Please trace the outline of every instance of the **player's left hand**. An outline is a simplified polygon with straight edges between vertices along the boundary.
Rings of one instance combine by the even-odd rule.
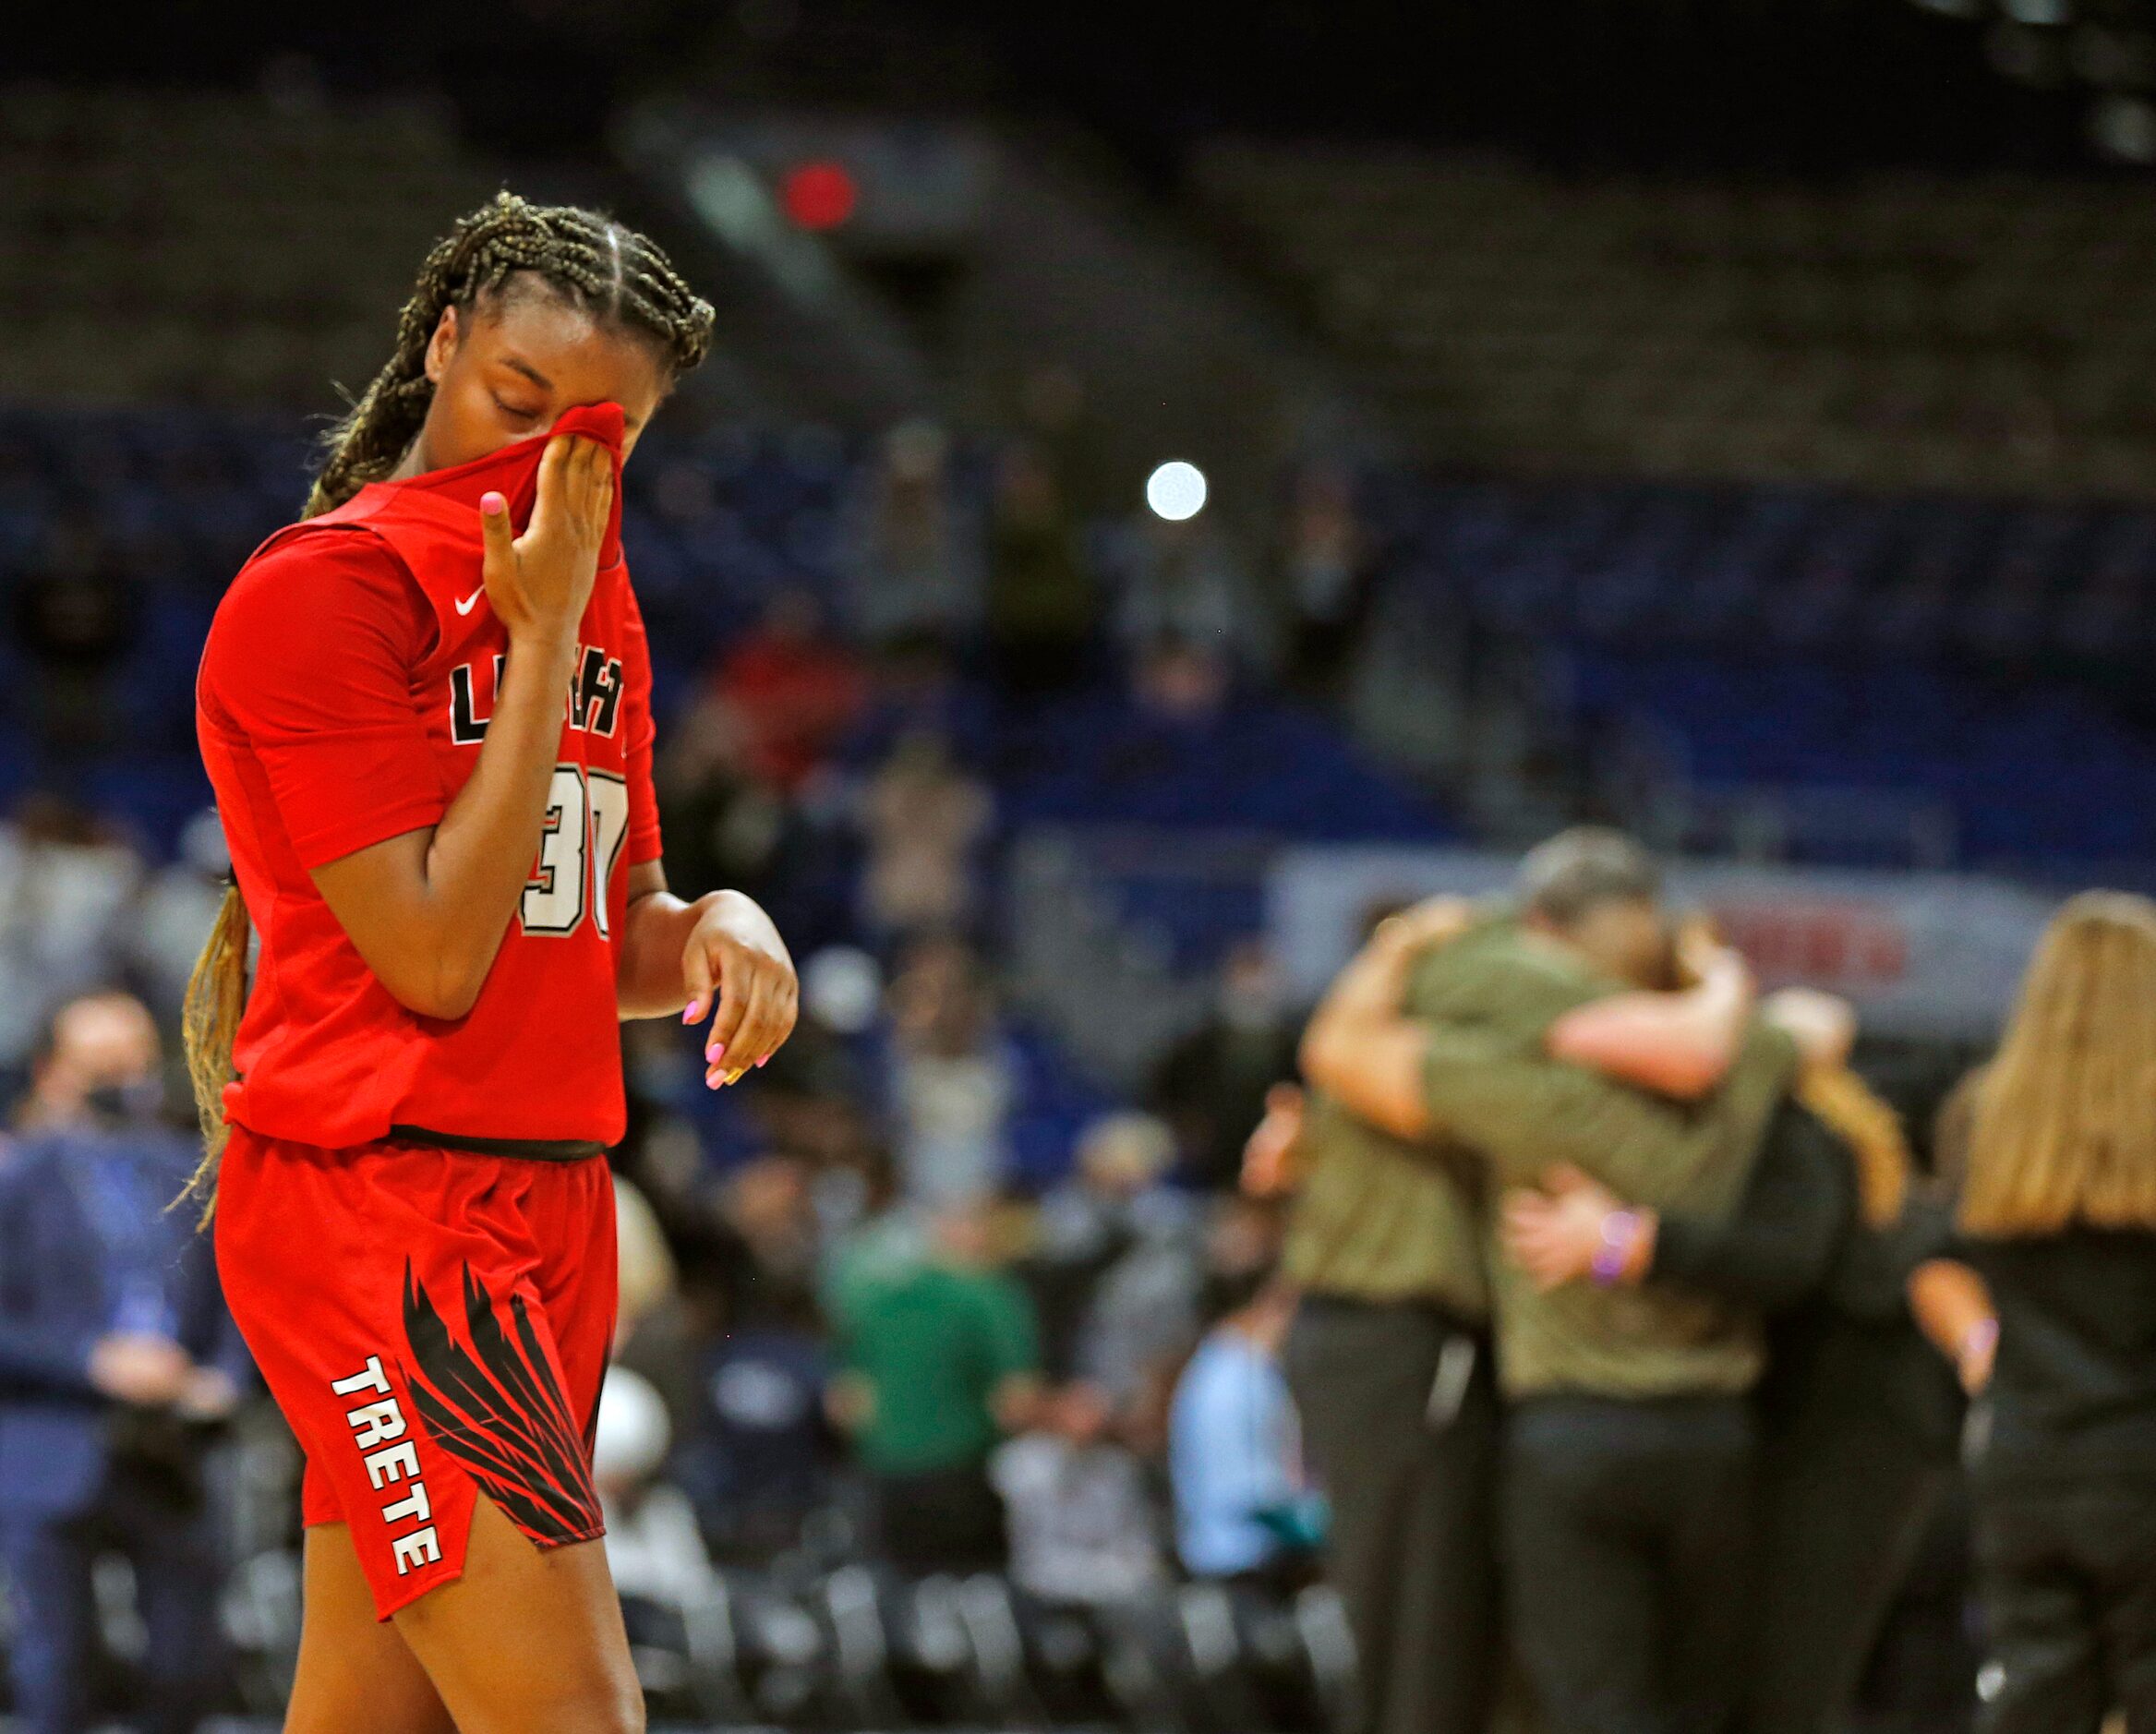
[[[699,900],[697,920],[682,951],[682,970],[688,1003],[682,1020],[691,1025],[714,1017],[705,1047],[706,1086],[717,1088],[765,1064],[790,1035],[798,1016],[799,983],[791,957],[772,921],[755,902],[737,892],[721,891]]]

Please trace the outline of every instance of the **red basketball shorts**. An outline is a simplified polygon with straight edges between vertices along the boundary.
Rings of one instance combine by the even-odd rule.
[[[618,1301],[614,1209],[609,1170],[602,1157],[560,1162],[393,1144],[337,1150],[261,1138],[235,1126],[222,1163],[214,1223],[217,1263],[230,1307],[305,1456],[303,1522],[346,1523],[382,1619],[462,1572],[476,1496],[483,1491],[537,1547],[548,1548],[600,1536],[604,1527],[590,1472],[590,1444]]]

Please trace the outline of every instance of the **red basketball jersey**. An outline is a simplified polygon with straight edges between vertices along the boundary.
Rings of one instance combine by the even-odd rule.
[[[607,404],[570,413],[550,431],[461,467],[367,487],[343,508],[277,533],[248,560],[219,607],[198,675],[198,733],[260,952],[225,1101],[230,1118],[263,1135],[335,1148],[368,1143],[407,1125],[453,1138],[618,1140],[625,1124],[615,991],[629,865],[657,858],[648,648],[619,542],[621,412]],[[425,1018],[400,1005],[374,977],[315,888],[309,871],[390,837],[437,823],[476,763],[509,646],[484,591],[478,499],[502,491],[519,533],[529,521],[545,443],[559,432],[583,432],[615,452],[615,503],[568,691],[546,826],[525,890],[474,1009],[459,1019]]]

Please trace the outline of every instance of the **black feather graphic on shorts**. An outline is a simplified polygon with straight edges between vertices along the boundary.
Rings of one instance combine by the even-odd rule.
[[[431,1439],[464,1467],[522,1531],[542,1548],[591,1539],[603,1533],[603,1520],[590,1473],[588,1451],[535,1331],[525,1300],[513,1293],[507,1302],[516,1338],[512,1343],[494,1304],[467,1265],[464,1271],[464,1299],[469,1347],[458,1343],[407,1263],[403,1307],[405,1332],[417,1370],[404,1369],[415,1404]]]

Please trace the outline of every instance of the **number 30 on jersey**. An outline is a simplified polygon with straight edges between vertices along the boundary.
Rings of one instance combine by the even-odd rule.
[[[523,895],[519,917],[524,933],[533,935],[568,935],[577,931],[589,912],[602,938],[609,935],[608,890],[630,825],[627,781],[619,775],[564,763],[554,771],[536,864]]]

